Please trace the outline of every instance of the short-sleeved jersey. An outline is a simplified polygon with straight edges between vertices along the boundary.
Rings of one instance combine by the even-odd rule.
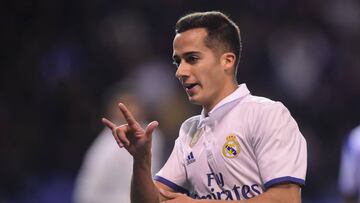
[[[347,140],[343,146],[342,153],[340,168],[339,183],[339,190],[343,196],[354,197],[360,197],[360,125],[350,132]],[[358,202],[360,203],[360,198],[358,198]]]
[[[297,124],[287,109],[282,103],[272,101],[266,98],[251,95],[245,84],[241,84],[238,89],[221,101],[206,116],[203,110],[201,115],[191,117],[182,124],[178,137],[175,142],[174,148],[168,160],[161,170],[157,173],[154,179],[168,186],[176,191],[186,193],[192,197],[198,199],[242,200],[257,196],[275,184],[292,182],[304,186],[307,163],[307,148],[305,139],[300,132]]]

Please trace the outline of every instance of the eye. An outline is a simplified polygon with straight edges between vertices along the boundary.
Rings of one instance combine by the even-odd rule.
[[[173,59],[173,64],[177,67],[179,67],[180,63],[180,59],[175,59],[177,58]]]
[[[195,55],[189,55],[186,60],[187,60],[187,62],[191,64],[195,64],[199,59],[199,57]]]

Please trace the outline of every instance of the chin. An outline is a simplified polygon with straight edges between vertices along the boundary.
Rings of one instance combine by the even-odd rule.
[[[203,105],[203,103],[197,98],[192,96],[188,96],[189,102],[196,105]]]
[[[191,97],[189,95],[188,99],[190,103],[196,104],[196,100],[195,100]]]

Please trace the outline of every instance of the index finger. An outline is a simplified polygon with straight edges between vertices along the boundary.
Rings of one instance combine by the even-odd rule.
[[[123,103],[119,103],[118,105],[120,110],[121,110],[122,113],[129,126],[134,126],[134,125],[138,126],[139,125],[137,121],[135,119],[131,113]]]

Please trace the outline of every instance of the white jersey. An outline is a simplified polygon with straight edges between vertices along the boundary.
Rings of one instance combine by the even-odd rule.
[[[351,197],[360,194],[360,126],[359,126],[350,132],[347,142],[345,143],[343,147],[340,167],[339,184],[339,188],[342,195]],[[360,203],[360,198],[358,198],[358,202]]]
[[[283,104],[261,97],[252,96],[246,86],[242,84],[238,89],[219,103],[205,116],[203,111],[201,115],[192,117],[185,121],[182,125],[172,153],[164,166],[156,175],[154,179],[168,186],[176,191],[186,193],[197,199],[243,200],[259,195],[274,184],[290,182],[304,186],[307,163],[307,149],[306,142],[299,130],[297,124]]]

